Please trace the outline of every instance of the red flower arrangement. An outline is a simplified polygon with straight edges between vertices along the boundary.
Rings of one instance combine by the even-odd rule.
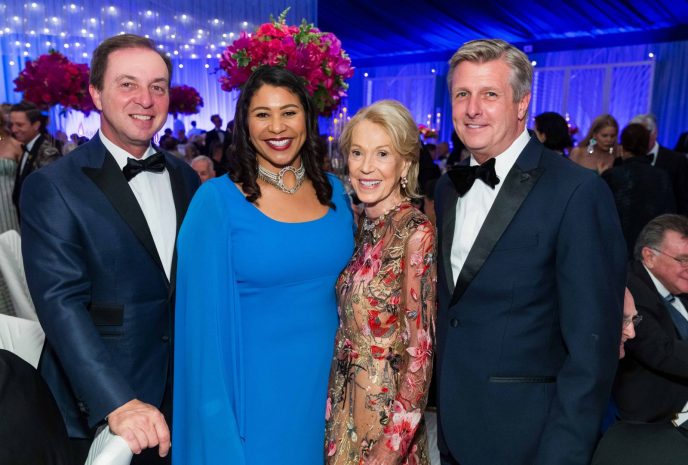
[[[89,67],[85,64],[77,64],[72,62],[60,53],[52,50],[47,54],[41,55],[35,60],[27,62],[25,67],[14,81],[15,91],[23,92],[23,98],[35,104],[42,110],[60,104],[65,110],[72,109],[80,111],[87,115],[96,108],[88,91],[89,75]]]
[[[328,116],[338,107],[348,88],[345,80],[353,76],[354,69],[351,65],[351,60],[342,48],[341,43],[334,34],[320,31],[314,25],[303,20],[300,26],[288,26],[285,19],[288,8],[277,19],[260,25],[254,34],[249,35],[244,32],[223,52],[219,66],[228,74],[220,78],[221,88],[227,92],[241,87],[256,68],[262,65],[281,66],[301,77],[315,104],[321,115]]]
[[[435,130],[423,124],[418,124],[418,128],[421,135],[424,139],[427,139],[434,138],[438,137],[438,132]]]
[[[169,91],[170,100],[168,112],[174,115],[181,114],[188,115],[200,113],[200,107],[204,107],[204,102],[198,91],[193,87],[185,85],[178,86],[172,86]]]

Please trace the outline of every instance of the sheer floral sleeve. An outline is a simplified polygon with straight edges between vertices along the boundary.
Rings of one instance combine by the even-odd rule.
[[[434,345],[434,329],[436,309],[435,295],[436,269],[435,234],[433,225],[427,221],[418,225],[410,235],[404,249],[402,291],[403,322],[401,326],[401,336],[407,346],[398,376],[400,381],[388,425],[384,428],[385,444],[387,448],[405,456],[420,422],[427,400],[432,368]]]

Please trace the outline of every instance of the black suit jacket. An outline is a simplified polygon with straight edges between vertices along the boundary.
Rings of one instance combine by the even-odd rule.
[[[159,407],[171,372],[174,287],[174,261],[169,282],[145,217],[117,162],[106,150],[98,135],[91,140],[60,160],[36,172],[27,178],[22,195],[22,250],[29,289],[46,336],[46,341],[39,368],[55,397],[65,420],[70,437],[89,437],[92,429],[116,408],[135,398]],[[178,231],[192,196],[200,183],[198,176],[185,162],[165,153],[176,213]]]
[[[635,329],[636,334],[635,338],[625,343],[626,356],[621,360],[615,381],[613,393],[622,420],[655,422],[672,420],[677,412],[681,411],[688,400],[688,341],[680,339],[670,314],[649,275],[640,262],[634,262],[629,272],[627,285],[634,298],[638,313],[643,316],[643,320]],[[688,300],[684,298],[683,302],[688,309]]]
[[[660,145],[654,166],[664,170],[670,177],[674,191],[676,201],[677,213],[685,215],[688,214],[688,160],[685,155],[671,150]]]
[[[205,139],[204,154],[208,156],[212,155],[210,152],[214,143],[219,140],[220,136],[219,135],[220,131],[224,135],[223,140],[227,139],[227,133],[223,130],[216,128],[206,132]]]
[[[664,213],[676,213],[674,190],[668,175],[665,171],[652,166],[646,157],[634,157],[624,161],[603,173],[602,177],[607,183],[611,189],[620,219],[627,249],[628,259],[632,261],[635,242],[641,230],[650,220]]]
[[[21,169],[21,158],[16,172],[15,183],[12,195],[12,200],[15,206],[19,209],[20,195],[23,183],[27,176],[36,170],[60,158],[61,154],[48,137],[41,135],[34,144],[29,154],[23,169]]]
[[[435,197],[439,242],[438,246],[437,385],[440,452],[452,455],[460,465],[506,464],[517,465],[588,464],[596,444],[601,420],[607,405],[618,359],[626,260],[623,238],[609,189],[598,175],[567,160],[531,138],[505,179],[457,279],[453,278],[450,260],[454,230],[463,226],[456,223],[456,202],[461,202],[447,172],[438,182]]]

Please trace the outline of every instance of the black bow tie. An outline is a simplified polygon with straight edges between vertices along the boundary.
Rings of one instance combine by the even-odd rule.
[[[122,171],[127,181],[129,181],[138,174],[144,171],[155,172],[160,173],[164,171],[166,164],[164,155],[159,152],[147,158],[139,160],[131,158],[127,158],[127,165],[123,167]]]
[[[23,144],[21,144],[21,145],[23,152],[27,152],[28,154],[29,150],[29,149],[27,145]]]
[[[495,171],[495,159],[492,158],[481,165],[467,166],[469,165],[460,165],[448,172],[448,174],[454,185],[459,196],[462,197],[471,189],[476,179],[481,179],[487,185],[493,189],[500,181]]]

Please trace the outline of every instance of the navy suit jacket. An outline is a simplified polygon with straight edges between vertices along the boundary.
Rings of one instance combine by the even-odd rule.
[[[64,417],[70,437],[90,437],[91,430],[113,410],[134,398],[159,407],[161,403],[171,367],[172,308],[174,287],[168,280],[144,216],[134,195],[115,160],[96,135],[91,141],[77,148],[66,157],[34,173],[26,179],[21,196],[22,226],[22,251],[29,288],[41,323],[46,334],[46,343],[39,365]],[[195,172],[182,161],[165,153],[175,204],[178,230],[192,196],[200,182]]]
[[[439,235],[437,346],[437,375],[440,451],[462,465],[495,464],[524,465],[588,464],[594,450],[602,417],[606,408],[617,363],[620,339],[626,258],[624,241],[610,190],[597,174],[576,165],[531,139],[510,170],[456,281],[452,277],[450,257],[456,217],[457,193],[447,174],[439,180],[435,197]]]

